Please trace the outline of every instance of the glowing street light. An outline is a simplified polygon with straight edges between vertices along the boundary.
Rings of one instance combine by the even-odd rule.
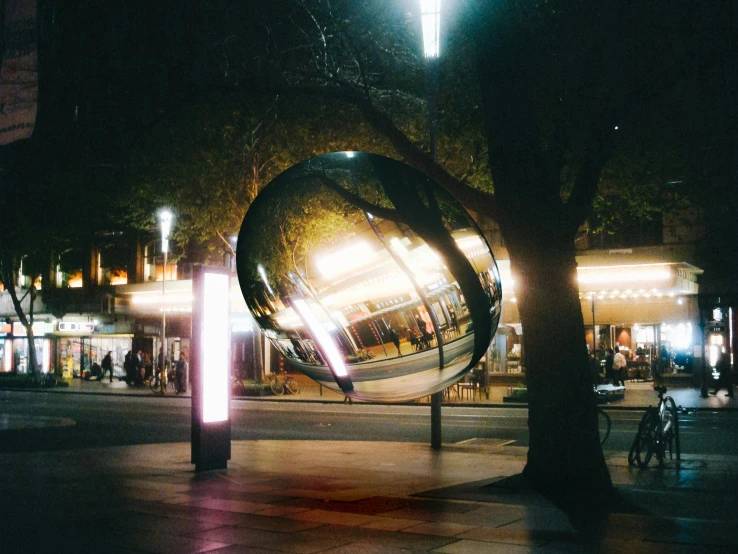
[[[426,58],[437,58],[439,55],[440,31],[440,0],[420,0],[421,18],[423,32],[424,52]]]
[[[161,233],[163,260],[162,283],[162,361],[160,369],[161,387],[162,394],[166,393],[166,363],[167,355],[166,332],[166,316],[165,293],[166,269],[169,246],[169,237],[173,215],[168,209],[165,208],[159,211],[159,218]]]

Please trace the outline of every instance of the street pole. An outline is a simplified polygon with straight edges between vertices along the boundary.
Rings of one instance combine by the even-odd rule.
[[[593,334],[593,346],[592,355],[596,357],[596,342],[595,319],[595,297],[593,292],[592,297],[592,312]]]
[[[160,368],[161,376],[161,388],[162,394],[166,394],[166,362],[167,354],[166,331],[166,317],[165,294],[166,271],[167,259],[167,251],[165,250],[163,254],[162,292],[162,367]]]
[[[162,395],[166,393],[167,378],[166,371],[167,352],[166,331],[166,314],[165,295],[166,269],[168,254],[168,239],[171,227],[172,213],[168,210],[163,208],[159,213],[161,232],[163,259],[162,286],[162,363],[160,368],[161,388]]]
[[[438,59],[440,51],[440,0],[420,0],[421,14],[421,21],[423,29],[424,48],[429,94],[429,119],[430,151],[433,162],[437,162],[436,141],[436,96],[438,85]],[[442,426],[441,417],[442,391],[431,395],[431,449],[440,450],[442,446]],[[441,366],[443,366],[442,347],[442,337],[433,316],[434,325],[441,356]]]

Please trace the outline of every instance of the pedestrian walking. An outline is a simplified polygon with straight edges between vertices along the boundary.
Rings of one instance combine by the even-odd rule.
[[[177,394],[187,392],[188,368],[188,363],[185,355],[182,351],[178,360],[175,366],[175,377],[177,380]]]
[[[390,327],[389,331],[389,335],[391,340],[397,349],[399,358],[403,356],[402,355],[400,348],[400,339],[398,335],[393,328]]]
[[[164,349],[160,348],[159,351],[157,358],[157,370],[160,372],[164,370],[164,361],[163,350]]]
[[[125,382],[129,385],[133,384],[134,378],[134,374],[135,368],[134,359],[131,349],[126,354],[124,360]]]
[[[605,376],[606,382],[614,382],[614,350],[610,347],[606,348],[605,369]]]
[[[450,312],[451,324],[452,328],[454,331],[458,329],[459,322],[456,314],[454,310]]]
[[[142,385],[144,381],[144,360],[142,351],[138,350],[136,355],[134,358],[134,362],[135,366],[134,371],[134,380],[136,385]]]
[[[627,362],[624,356],[620,351],[619,347],[615,347],[615,354],[613,360],[613,385],[617,386],[620,385],[625,386],[624,375],[626,370]]]
[[[106,371],[110,373],[110,382],[113,383],[113,369],[112,356],[111,358],[112,351],[108,351],[101,362],[102,372],[101,380],[104,379]]]
[[[153,374],[153,363],[152,358],[147,352],[143,354],[144,378],[144,382],[148,382],[152,378]]]
[[[727,391],[727,397],[734,397],[733,382],[729,357],[723,348],[717,361],[716,367],[720,373],[715,390],[716,391],[709,393],[716,396],[720,389],[725,388]]]

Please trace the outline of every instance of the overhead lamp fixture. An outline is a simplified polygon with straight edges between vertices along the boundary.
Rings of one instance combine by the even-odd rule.
[[[441,4],[440,0],[420,0],[421,18],[423,36],[424,54],[426,58],[438,58],[440,53],[440,10]]]

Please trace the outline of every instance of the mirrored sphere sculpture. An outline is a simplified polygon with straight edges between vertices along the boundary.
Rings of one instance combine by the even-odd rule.
[[[497,327],[501,306],[500,278],[493,255],[478,228],[457,201],[423,174],[400,162],[374,154],[355,152],[325,154],[301,163],[278,175],[256,198],[245,217],[239,234],[236,259],[240,286],[246,302],[258,325],[289,364],[327,388],[357,399],[379,402],[407,401],[441,391],[469,372],[484,354]]]

